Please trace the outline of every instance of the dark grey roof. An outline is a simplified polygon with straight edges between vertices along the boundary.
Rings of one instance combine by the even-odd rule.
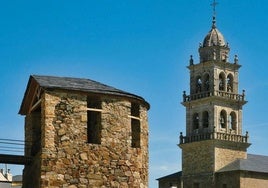
[[[139,99],[140,100],[144,100],[142,97],[123,91],[107,85],[103,84],[99,82],[88,79],[81,78],[63,77],[47,76],[33,75],[30,77],[33,77],[38,83],[41,87],[46,88],[64,89],[69,90],[77,91],[90,92],[106,94],[111,94],[115,95],[126,96]]]
[[[142,103],[149,109],[150,107],[149,103],[147,102],[141,97],[137,95],[129,93],[101,83],[99,82],[88,79],[80,78],[65,77],[47,76],[35,75],[31,75],[29,79],[27,87],[24,96],[19,112],[19,114],[26,115],[31,107],[36,90],[39,87],[43,89],[43,90],[56,89],[72,91],[88,93],[95,94],[110,95],[122,97],[126,97],[130,99],[138,100]]]
[[[238,159],[226,166],[219,170],[218,172],[237,171],[237,170],[244,171],[251,171],[255,172],[268,173],[268,156],[258,155],[248,154],[247,157],[247,159]]]
[[[179,179],[182,175],[182,171],[180,171],[175,173],[162,177],[161,177],[155,180],[159,180],[157,181],[164,179],[174,179],[178,178]]]

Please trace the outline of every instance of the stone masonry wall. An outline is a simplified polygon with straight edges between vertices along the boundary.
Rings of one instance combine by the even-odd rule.
[[[228,171],[230,172],[226,172],[216,173],[215,177],[216,183],[216,188],[219,187],[223,187],[224,184],[227,188],[239,188],[240,186],[240,172],[238,171]]]
[[[204,141],[196,142],[180,145],[182,149],[182,166],[183,176],[193,175],[196,174],[212,172],[214,168],[214,150],[211,139],[207,141]]]
[[[268,186],[268,181],[267,174],[265,173],[254,172],[244,171],[230,171],[228,172],[217,173],[216,176],[216,187],[221,187],[225,184],[227,187],[228,188],[234,187],[234,188],[238,187],[243,188],[267,188]]]
[[[246,159],[246,148],[250,145],[245,143],[238,143],[226,141],[218,140],[205,140],[207,141],[202,141],[183,144],[179,145],[182,149],[182,169],[183,173],[182,175],[183,183],[184,187],[189,188],[187,187],[192,187],[194,183],[198,183],[200,188],[210,188],[215,186],[215,180],[214,173],[218,170],[234,161],[239,158]]]
[[[249,172],[244,171],[239,174],[241,174],[240,181],[240,187],[243,188],[267,188],[268,186],[268,182],[267,173],[263,173]]]
[[[246,148],[248,147],[240,147],[238,146],[243,144],[236,143],[232,146],[227,147],[229,146],[228,145],[227,141],[222,141],[221,147],[219,147],[215,148],[215,171],[219,170],[225,166],[229,164],[237,159],[246,159],[247,157]]]
[[[148,187],[148,129],[147,110],[145,106],[140,106],[141,148],[131,148],[131,119],[130,117],[131,103],[128,99],[105,96],[101,96],[102,106],[101,119],[102,123],[101,140],[101,144],[93,144],[87,143],[87,95],[58,92],[45,92],[41,107],[44,121],[41,128],[42,145],[41,158],[41,176],[40,187],[43,188],[47,187],[52,188],[60,187],[73,188],[85,188],[89,187],[94,188],[109,187],[124,188],[128,187],[135,188],[143,188]]]

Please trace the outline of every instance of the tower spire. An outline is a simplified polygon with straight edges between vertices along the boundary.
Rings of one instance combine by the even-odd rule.
[[[211,5],[213,8],[213,14],[212,27],[215,28],[216,27],[215,23],[216,25],[216,7],[218,4],[219,3],[215,1],[217,0],[213,0],[213,3],[212,1]]]

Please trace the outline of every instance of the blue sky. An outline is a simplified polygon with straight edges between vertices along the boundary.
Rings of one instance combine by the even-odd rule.
[[[14,0],[2,2],[0,8],[0,64],[1,86],[0,98],[2,99],[0,107],[0,138],[23,139],[24,135],[24,118],[18,112],[28,79],[31,74],[79,77],[92,79],[144,97],[152,105],[149,113],[150,133],[149,137],[150,141],[149,155],[150,159],[150,188],[157,187],[156,178],[181,170],[181,152],[177,145],[180,130],[185,132],[185,110],[181,103],[183,90],[189,91],[189,73],[187,67],[190,54],[198,61],[198,46],[210,29],[212,16],[211,0],[112,0],[73,1],[69,0],[24,1]],[[217,9],[217,27],[223,34],[231,49],[230,60],[237,54],[241,65],[239,83],[239,90],[245,89],[248,102],[244,107],[243,116],[243,133],[248,129],[252,145],[249,149],[249,153],[268,155],[267,145],[268,139],[267,99],[268,93],[268,79],[267,75],[268,61],[268,39],[267,35],[268,27],[268,2],[264,0],[253,1],[249,0],[220,0]],[[14,174],[20,173],[18,166],[11,166]]]

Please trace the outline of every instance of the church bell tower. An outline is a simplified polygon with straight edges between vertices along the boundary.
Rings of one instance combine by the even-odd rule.
[[[243,136],[242,121],[242,107],[246,103],[244,90],[239,94],[239,87],[238,76],[240,66],[237,55],[236,55],[231,63],[229,59],[229,53],[230,49],[223,36],[216,26],[215,7],[216,4],[214,0],[214,15],[212,21],[212,26],[210,30],[199,47],[199,54],[200,58],[198,63],[195,63],[191,55],[188,68],[190,71],[190,93],[183,92],[183,100],[182,104],[186,109],[186,135],[180,134],[180,142],[179,146],[182,150],[182,176],[183,188],[215,188],[215,173],[223,167],[237,159],[247,159],[247,148],[249,147],[247,131]]]

